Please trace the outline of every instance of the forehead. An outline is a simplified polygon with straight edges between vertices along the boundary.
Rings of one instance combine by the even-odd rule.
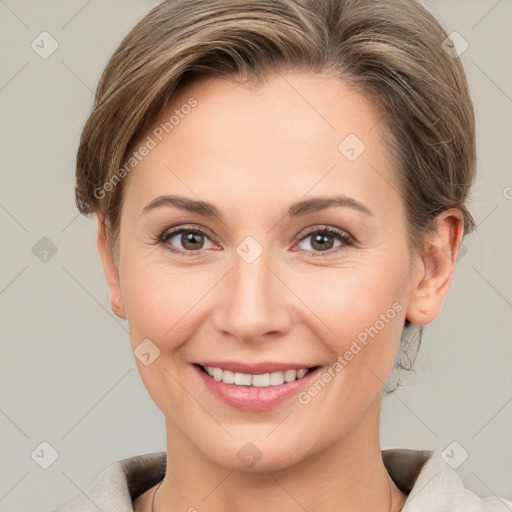
[[[296,145],[302,146],[318,145],[318,137],[326,137],[326,144],[341,137],[344,132],[356,134],[372,143],[377,139],[368,134],[379,121],[380,117],[375,106],[346,82],[328,76],[309,73],[287,73],[267,76],[262,83],[242,83],[227,79],[204,77],[179,90],[173,97],[159,123],[163,124],[175,114],[180,114],[180,124],[186,124],[197,131],[198,136],[203,135],[216,142],[230,143],[225,138],[235,127],[241,135],[250,134],[252,139],[246,141],[248,146],[271,138],[274,147],[280,145],[284,147],[295,141]],[[176,125],[172,129],[174,137],[188,134]],[[197,102],[197,107],[188,110],[187,104],[193,99]]]
[[[340,79],[312,74],[287,74],[270,76],[262,85],[243,84],[224,79],[203,78],[182,89],[173,97],[164,114],[144,135],[142,144],[151,139],[153,147],[137,166],[129,180],[137,185],[129,187],[145,200],[151,200],[165,186],[166,192],[191,194],[204,198],[238,198],[237,204],[249,204],[253,201],[284,201],[289,195],[290,202],[306,195],[336,191],[356,196],[368,203],[395,201],[398,190],[389,153],[382,139],[380,117],[376,106]]]

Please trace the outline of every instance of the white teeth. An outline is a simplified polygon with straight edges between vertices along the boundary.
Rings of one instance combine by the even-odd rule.
[[[296,380],[297,372],[296,370],[288,370],[284,372],[284,381],[287,382],[291,382],[295,380]]]
[[[271,374],[267,373],[265,374],[257,375],[253,375],[252,378],[252,385],[256,387],[266,387],[270,386],[270,375]]]
[[[236,372],[234,377],[235,377],[234,383],[237,385],[242,385],[249,386],[251,385],[252,377],[250,374],[245,374]]]
[[[299,379],[303,377],[304,377],[307,372],[307,369],[301,369],[297,371],[297,378]]]
[[[308,373],[308,369],[278,371],[269,373],[253,375],[230,371],[208,366],[204,367],[207,373],[217,381],[222,381],[227,384],[232,384],[244,386],[264,387],[281,385],[286,382],[288,383],[302,378]]]
[[[225,383],[230,384],[234,384],[235,382],[235,373],[234,373],[230,371],[223,371],[222,380]]]
[[[269,376],[270,384],[271,385],[282,385],[284,382],[283,372],[279,371],[275,372],[270,373],[270,378]]]

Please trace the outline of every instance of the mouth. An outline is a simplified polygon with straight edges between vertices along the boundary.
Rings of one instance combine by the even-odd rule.
[[[303,379],[309,373],[320,367],[318,366],[295,369],[286,369],[262,373],[249,373],[237,372],[217,367],[203,365],[196,363],[199,368],[210,377],[216,381],[237,386],[258,387],[281,386],[281,385]]]
[[[271,410],[291,399],[304,389],[315,375],[320,372],[322,366],[313,366],[291,365],[274,363],[270,364],[247,365],[224,362],[216,362],[215,365],[195,363],[192,366],[212,398],[219,401],[223,404],[247,412],[259,412]],[[233,371],[238,369],[243,371]],[[254,373],[249,373],[251,369]]]

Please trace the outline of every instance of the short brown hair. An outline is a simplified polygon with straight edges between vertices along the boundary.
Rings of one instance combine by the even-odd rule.
[[[476,157],[474,112],[463,68],[459,59],[442,46],[448,35],[436,19],[417,0],[167,0],[155,7],[127,34],[108,62],[98,85],[93,109],[83,129],[77,156],[76,183],[76,202],[81,214],[100,213],[108,222],[107,232],[115,254],[117,247],[123,183],[118,175],[133,146],[150,124],[162,115],[173,93],[198,77],[242,78],[249,82],[259,83],[276,71],[290,70],[317,73],[343,80],[367,97],[381,113],[381,131],[393,156],[407,214],[410,249],[422,254],[429,234],[436,232],[435,217],[448,208],[457,207],[463,215],[465,235],[475,228],[474,220],[465,205],[475,176]],[[397,366],[410,369],[402,360]]]

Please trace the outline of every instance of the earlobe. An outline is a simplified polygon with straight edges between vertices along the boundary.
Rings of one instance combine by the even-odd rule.
[[[111,248],[107,238],[106,229],[106,220],[101,216],[97,214],[97,245],[110,294],[112,311],[120,318],[126,319],[124,304],[121,293],[119,276],[119,272],[112,254]]]
[[[406,312],[406,317],[412,324],[423,325],[430,323],[440,314],[444,302],[451,286],[457,255],[463,235],[463,219],[460,210],[454,208],[444,211],[436,217],[437,232],[430,242],[422,259],[422,275],[415,277],[417,285],[411,293]]]

